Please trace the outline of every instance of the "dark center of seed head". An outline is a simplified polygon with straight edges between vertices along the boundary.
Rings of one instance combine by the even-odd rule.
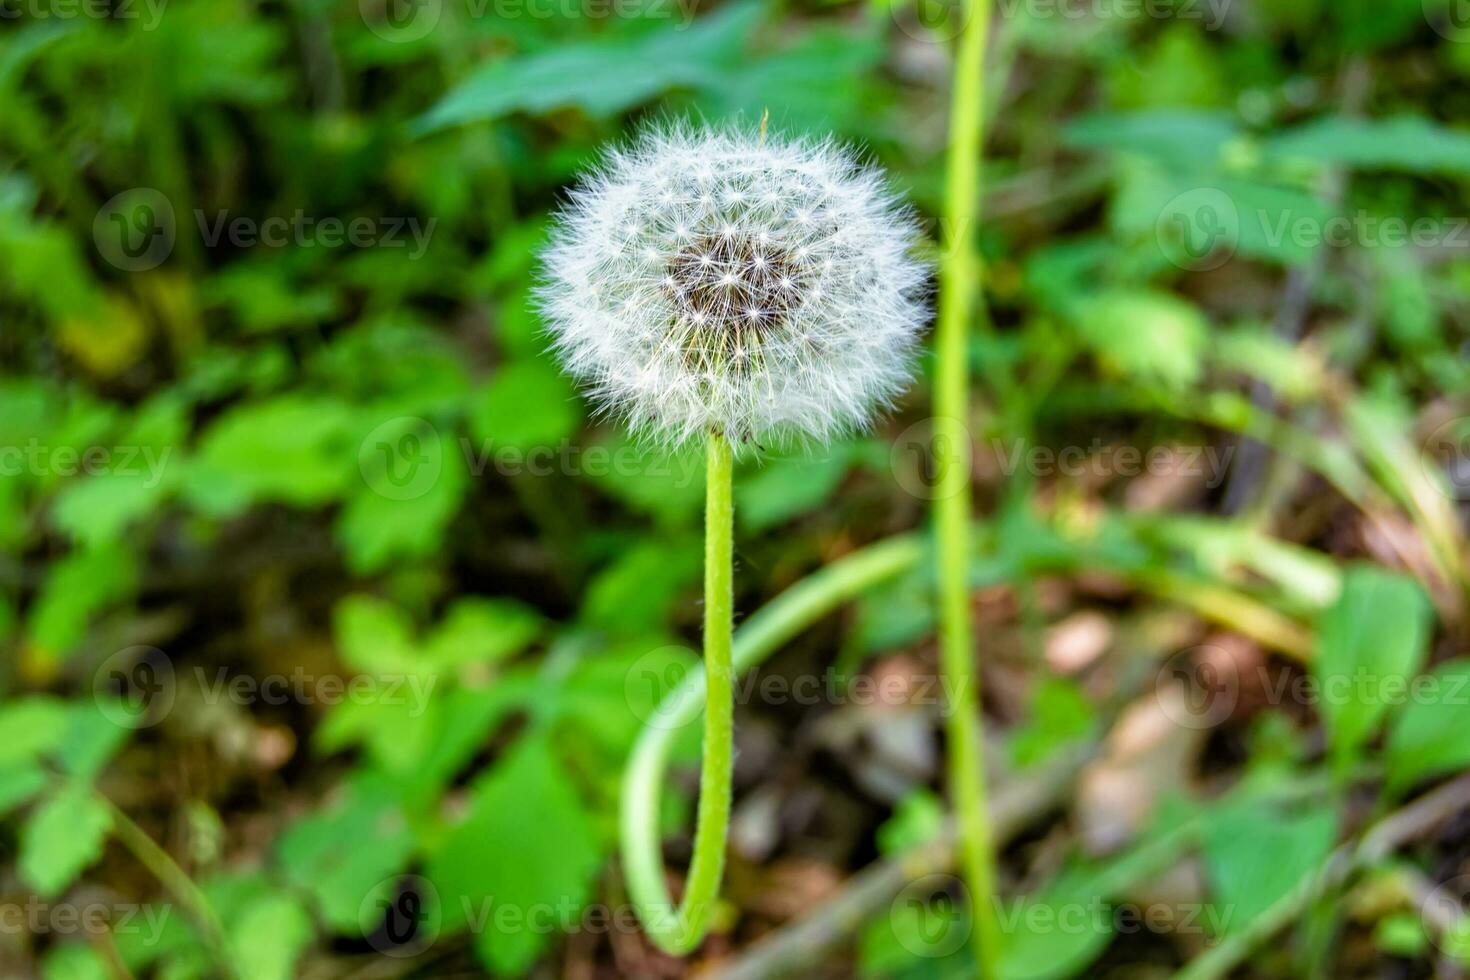
[[[784,249],[771,243],[763,244],[747,233],[699,235],[667,262],[669,289],[678,307],[688,318],[712,331],[729,331],[740,335],[748,331],[764,332],[785,323],[800,302],[805,278],[798,263]]]

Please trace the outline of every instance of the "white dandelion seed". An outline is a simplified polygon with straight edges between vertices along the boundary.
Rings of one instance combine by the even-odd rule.
[[[537,292],[556,350],[569,374],[586,384],[599,410],[621,417],[638,434],[675,446],[716,431],[739,443],[821,442],[866,424],[908,384],[915,340],[926,319],[926,269],[914,256],[919,234],[913,215],[886,187],[883,176],[831,142],[761,135],[734,128],[708,130],[679,125],[647,131],[627,146],[612,150],[584,180],[560,214],[544,258],[546,279]]]

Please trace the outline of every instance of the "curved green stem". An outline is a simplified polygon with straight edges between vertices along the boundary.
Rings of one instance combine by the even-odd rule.
[[[699,717],[707,701],[715,710],[719,707],[707,697],[707,672],[697,668],[664,698],[655,721],[644,728],[632,752],[622,787],[620,844],[629,893],[647,932],[661,948],[678,954],[695,946],[708,922],[708,903],[702,910],[691,903],[696,875],[693,866],[683,906],[676,908],[665,885],[659,835],[661,786],[671,749],[685,727]],[[917,566],[923,553],[921,541],[915,534],[889,538],[832,563],[795,585],[753,614],[734,636],[729,663],[729,677],[760,663],[822,616],[876,584]],[[707,805],[702,777],[700,808],[696,826],[695,860],[698,864]],[[723,857],[724,825],[728,817],[728,781],[719,835],[719,859]],[[709,760],[710,724],[706,717],[705,762]]]
[[[732,660],[733,605],[733,465],[731,447],[723,434],[711,433],[708,444],[705,549],[703,659],[705,718],[699,797],[692,857],[682,903],[675,909],[664,887],[657,840],[658,816],[656,785],[651,807],[629,806],[633,794],[625,793],[622,818],[625,858],[631,891],[648,935],[662,950],[679,956],[695,948],[705,935],[721,884],[730,813],[733,741],[734,666]],[[642,854],[628,855],[628,840],[645,831],[652,835],[651,844]]]
[[[974,669],[968,581],[970,553],[969,373],[969,322],[975,314],[981,264],[975,248],[975,226],[979,216],[984,104],[983,66],[990,16],[990,0],[964,0],[962,16],[964,21],[955,60],[947,167],[946,240],[941,267],[934,412],[939,422],[954,429],[947,437],[934,440],[936,472],[950,478],[935,502],[938,560],[941,663],[955,693],[946,719],[950,788],[958,816],[962,863],[971,893],[971,903],[977,931],[977,963],[982,980],[992,980],[997,975],[999,924],[996,916],[992,838],[987,803],[978,677]]]

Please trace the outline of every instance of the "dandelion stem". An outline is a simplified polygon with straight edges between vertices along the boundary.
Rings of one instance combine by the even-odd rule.
[[[983,726],[980,721],[978,676],[975,670],[968,582],[971,546],[970,527],[969,390],[969,323],[975,312],[981,264],[975,246],[975,228],[979,215],[984,105],[983,67],[990,16],[990,0],[964,0],[961,11],[963,22],[955,58],[946,181],[945,242],[941,267],[934,414],[952,435],[934,440],[935,465],[945,482],[935,501],[940,625],[940,657],[954,693],[946,721],[950,789],[957,811],[962,865],[969,885],[977,935],[977,967],[981,980],[995,980],[1000,932],[996,916],[992,838],[986,796]]]
[[[733,608],[733,464],[730,444],[722,434],[714,432],[708,441],[705,543],[704,628],[705,719],[699,797],[692,859],[682,901],[675,911],[661,879],[662,867],[657,845],[658,812],[657,779],[667,744],[655,763],[653,784],[649,793],[635,790],[639,765],[631,766],[624,798],[622,835],[629,886],[649,935],[662,950],[679,956],[695,948],[706,934],[721,884],[731,805],[734,664],[732,658]]]
[[[664,880],[659,821],[662,782],[674,744],[709,702],[704,670],[694,670],[662,700],[656,718],[645,726],[632,752],[622,788],[621,837],[622,861],[629,891],[648,934],[660,948],[677,953],[692,946],[683,910],[675,911]],[[744,672],[764,660],[794,637],[843,602],[918,565],[923,553],[920,539],[905,534],[872,545],[828,565],[793,586],[749,617],[734,636],[731,667]]]

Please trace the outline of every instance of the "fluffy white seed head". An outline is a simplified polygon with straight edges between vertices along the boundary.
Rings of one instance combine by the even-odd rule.
[[[557,352],[569,374],[585,383],[600,410],[622,417],[634,432],[674,446],[716,430],[736,441],[763,445],[826,441],[841,432],[864,426],[908,383],[915,339],[925,320],[926,270],[914,255],[919,235],[914,218],[885,187],[883,177],[834,144],[731,128],[712,130],[675,125],[647,131],[626,147],[615,149],[585,178],[559,216],[545,258],[546,278],[538,294]]]

